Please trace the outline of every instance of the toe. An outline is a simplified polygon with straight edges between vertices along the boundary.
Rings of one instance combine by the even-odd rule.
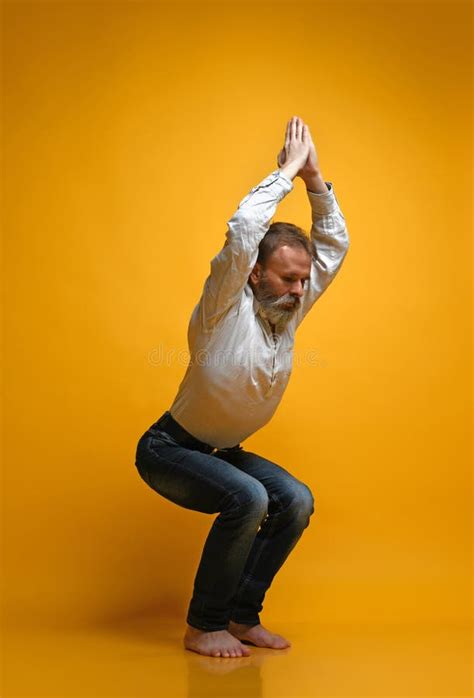
[[[277,644],[278,642],[278,648],[285,648],[290,646],[290,643],[282,637],[278,637]]]

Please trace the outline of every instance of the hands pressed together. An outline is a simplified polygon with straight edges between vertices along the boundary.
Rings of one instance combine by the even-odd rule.
[[[287,173],[290,177],[299,176],[305,181],[320,175],[320,168],[317,154],[308,125],[299,117],[293,116],[287,123],[284,146],[279,153],[277,157],[277,163],[278,167]]]

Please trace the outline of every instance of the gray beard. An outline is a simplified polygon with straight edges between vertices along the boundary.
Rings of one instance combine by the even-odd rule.
[[[301,304],[299,300],[294,298],[289,293],[281,297],[275,297],[264,279],[258,291],[257,299],[260,305],[258,311],[261,316],[279,328],[284,328],[299,308]],[[282,307],[289,302],[294,303],[293,307],[289,308]]]
[[[290,309],[267,306],[260,304],[258,311],[259,315],[270,322],[272,324],[278,327],[278,328],[286,326],[289,321],[293,315],[296,309]]]
[[[291,319],[300,306],[300,301],[295,299],[288,294],[277,298],[270,292],[268,288],[264,286],[260,293],[260,298],[256,297],[260,304],[258,311],[261,316],[265,318],[274,325],[276,325],[280,328],[285,327]],[[282,306],[289,302],[294,302],[293,308],[286,308]]]

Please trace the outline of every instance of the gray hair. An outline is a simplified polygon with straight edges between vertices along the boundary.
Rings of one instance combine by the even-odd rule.
[[[275,250],[284,245],[292,247],[303,247],[310,257],[312,257],[313,251],[311,243],[303,229],[291,223],[281,222],[276,221],[272,223],[259,245],[259,251],[257,261],[264,267],[268,259]]]

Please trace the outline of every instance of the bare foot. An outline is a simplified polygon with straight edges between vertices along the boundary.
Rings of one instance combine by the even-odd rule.
[[[248,625],[240,624],[230,621],[228,628],[229,632],[240,640],[249,642],[260,647],[267,647],[277,649],[282,649],[291,647],[291,643],[282,636],[269,631],[260,624],[252,626]]]
[[[214,631],[203,631],[188,624],[186,632],[183,640],[185,648],[207,656],[222,657],[234,657],[249,656],[251,653],[249,649],[241,644],[239,640],[226,630]]]

